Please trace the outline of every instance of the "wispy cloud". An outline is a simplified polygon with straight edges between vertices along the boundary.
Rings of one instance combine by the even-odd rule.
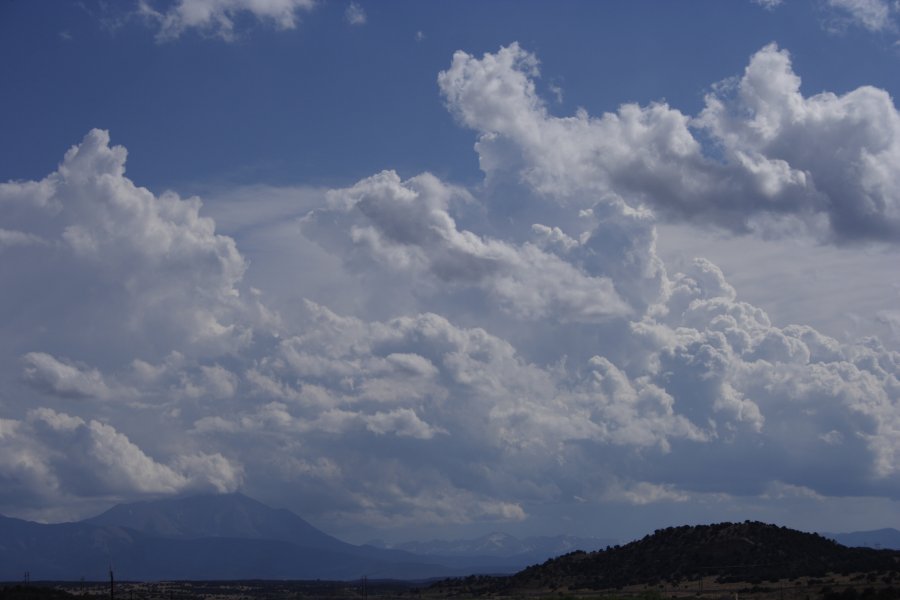
[[[772,10],[781,5],[784,0],[751,0],[756,4],[768,10]]]
[[[312,10],[315,5],[315,0],[270,0],[263,2],[252,0],[178,0],[175,5],[163,10],[157,10],[156,3],[151,0],[139,0],[139,13],[149,22],[158,26],[157,41],[170,41],[176,39],[191,28],[205,34],[210,34],[225,40],[233,40],[235,36],[235,18],[242,13],[250,15],[261,21],[270,23],[281,29],[292,29],[296,27],[299,12]]]
[[[897,7],[886,0],[828,0],[829,6],[835,9],[841,14],[845,15],[852,23],[873,32],[878,32],[895,29],[894,13]]]
[[[367,20],[367,16],[362,6],[355,2],[351,2],[345,11],[345,18],[349,24],[357,26],[364,25]]]

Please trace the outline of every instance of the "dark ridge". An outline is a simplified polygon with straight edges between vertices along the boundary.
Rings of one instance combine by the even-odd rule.
[[[613,589],[631,585],[656,585],[712,577],[721,582],[759,582],[802,577],[821,577],[829,573],[844,574],[867,572],[889,572],[900,576],[900,551],[848,548],[814,533],[807,533],[764,523],[747,521],[743,523],[725,523],[710,525],[673,527],[659,530],[635,542],[590,553],[574,552],[528,568],[508,578],[480,578],[470,580],[467,584],[484,592],[532,589]],[[453,587],[450,581],[438,585]]]
[[[761,581],[804,576],[819,577],[831,572],[838,573],[898,570],[900,553],[862,548],[848,548],[818,535],[757,522],[746,522],[666,528],[624,546],[592,553],[573,553],[524,570],[513,578],[516,584],[526,586],[548,578],[567,579],[574,587],[597,588],[618,587],[635,583],[656,583],[664,581],[677,581],[714,575],[723,581]]]

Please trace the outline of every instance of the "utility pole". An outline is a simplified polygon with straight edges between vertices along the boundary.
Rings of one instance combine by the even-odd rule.
[[[109,571],[110,586],[109,593],[109,600],[115,600],[114,577],[113,570],[110,564]]]

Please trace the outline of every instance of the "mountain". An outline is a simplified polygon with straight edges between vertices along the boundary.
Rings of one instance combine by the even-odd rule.
[[[377,562],[366,571],[384,576],[407,578],[425,576],[429,577],[461,572],[498,573],[510,573],[532,563],[497,561],[487,557],[432,556],[424,557],[402,548],[379,548],[369,545],[358,546],[344,542],[317,529],[294,513],[285,509],[275,509],[239,493],[227,494],[211,494],[131,503],[118,505],[85,522],[96,525],[123,527],[154,537],[185,540],[195,540],[207,538],[230,538],[248,540],[262,540],[287,542],[300,548],[329,551]],[[396,575],[407,572],[384,566],[384,562],[407,565],[408,575]],[[424,563],[428,568],[413,565]]]
[[[675,527],[660,530],[635,542],[592,553],[576,552],[528,568],[510,577],[484,578],[462,580],[469,593],[522,594],[551,589],[611,589],[635,584],[652,585],[696,580],[701,577],[714,577],[723,582],[734,581],[756,582],[802,577],[821,577],[829,573],[881,572],[900,578],[900,552],[862,548],[848,548],[816,534],[805,533],[778,526],[748,521],[743,523],[724,523],[713,525]],[[451,581],[439,585],[449,589],[459,583]]]
[[[289,511],[273,509],[240,494],[198,496],[120,505],[96,517],[81,522],[46,525],[0,516],[0,581],[19,581],[27,570],[34,580],[104,579],[111,564],[119,579],[144,580],[179,579],[354,579],[366,575],[380,578],[419,579],[456,575],[470,571],[419,557],[403,551],[351,545],[327,535]]]
[[[900,531],[892,528],[886,528],[877,530],[852,532],[846,533],[823,533],[822,535],[839,543],[849,547],[861,547],[878,548],[900,550]]]
[[[239,493],[229,494],[213,494],[121,504],[84,522],[95,525],[128,528],[150,536],[177,539],[225,538],[277,540],[291,543],[301,547],[323,548],[342,551],[352,551],[358,548],[322,532],[292,512],[285,509],[275,509]]]

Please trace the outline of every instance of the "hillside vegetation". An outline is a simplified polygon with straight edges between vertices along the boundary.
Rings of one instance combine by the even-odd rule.
[[[462,585],[471,593],[509,593],[525,590],[611,590],[635,585],[670,586],[679,582],[711,579],[721,583],[742,582],[753,584],[771,581],[866,573],[879,573],[881,582],[900,582],[900,551],[850,548],[818,535],[762,523],[749,522],[673,527],[659,530],[635,542],[590,553],[574,552],[528,568],[515,575],[504,578],[473,578],[440,584],[447,587]]]

